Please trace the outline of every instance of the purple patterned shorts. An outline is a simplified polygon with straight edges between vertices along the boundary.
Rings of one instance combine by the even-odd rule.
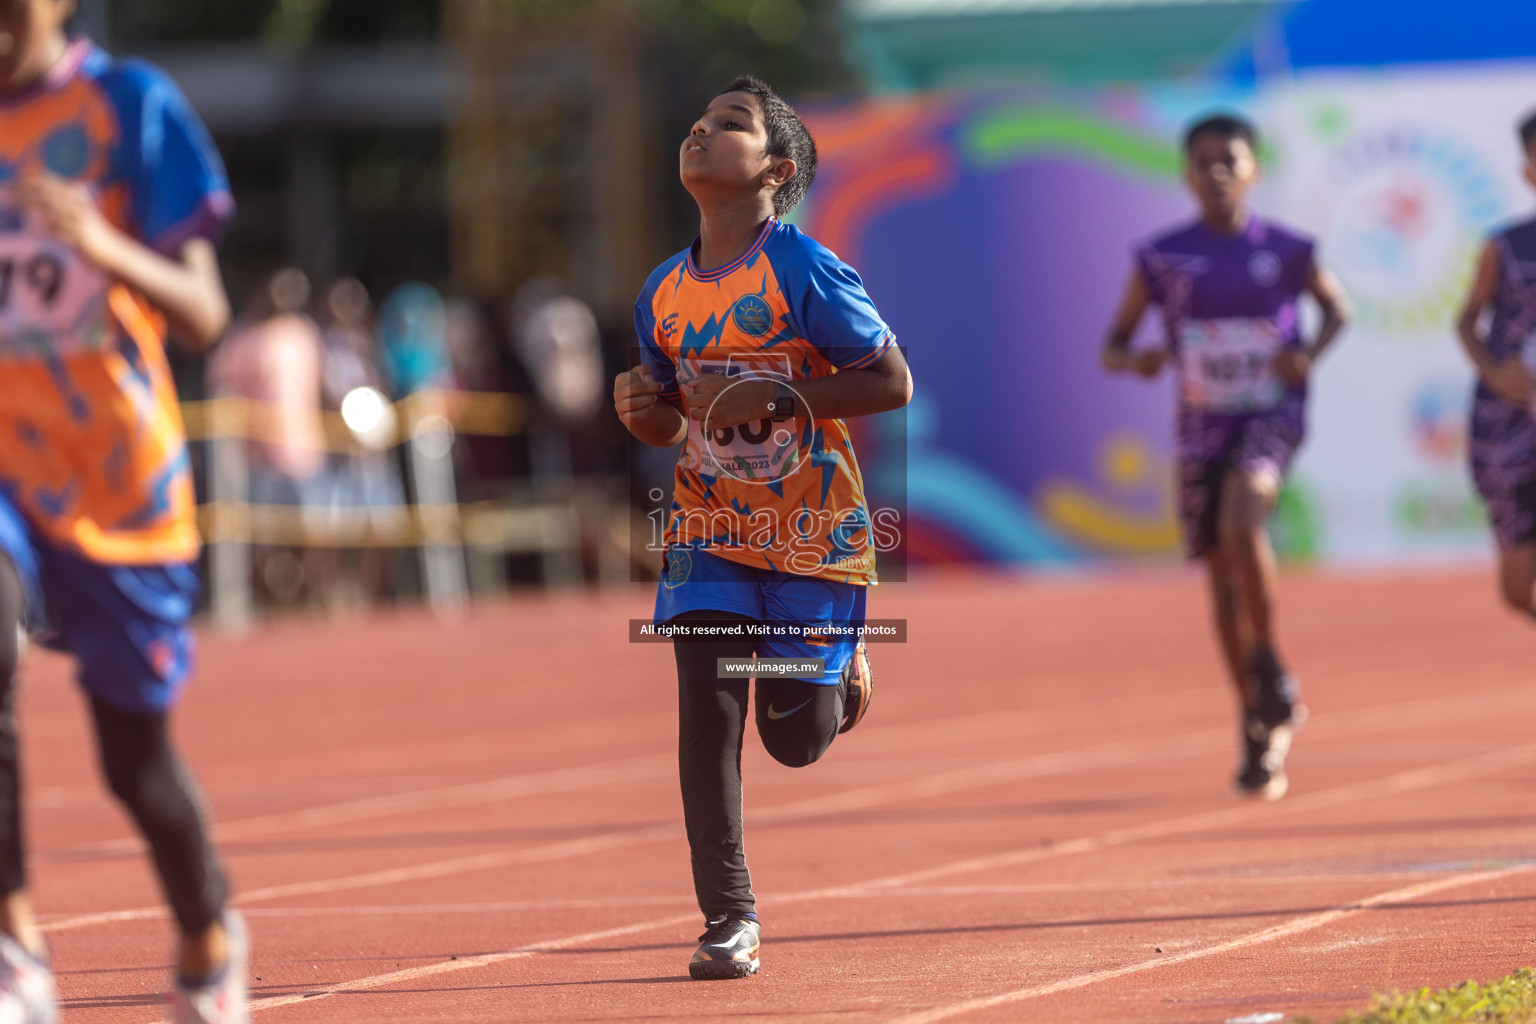
[[[1470,463],[1475,486],[1485,501],[1498,546],[1502,551],[1536,541],[1536,420],[1529,410],[1494,395],[1479,387],[1473,398],[1470,437]]]
[[[1177,429],[1177,466],[1180,518],[1187,556],[1200,558],[1216,546],[1220,492],[1227,474],[1234,470],[1249,472],[1266,470],[1282,478],[1305,436],[1304,395],[1292,392],[1276,408],[1262,412],[1241,414],[1212,414],[1189,408],[1179,409]]]

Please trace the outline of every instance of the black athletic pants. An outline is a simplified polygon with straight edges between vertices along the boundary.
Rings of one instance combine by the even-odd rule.
[[[93,698],[91,704],[102,770],[112,793],[130,813],[149,845],[157,872],[182,933],[200,933],[221,917],[227,896],[225,876],[209,843],[201,795],[173,749],[168,735],[166,715],[135,715],[111,707]],[[25,888],[26,877],[20,807],[19,761],[14,699],[19,653],[18,627],[25,599],[18,575],[9,559],[0,554],[0,896]]]
[[[679,768],[685,820],[697,900],[706,917],[755,913],[755,903],[743,848],[741,755],[749,704],[749,680],[717,678],[717,658],[748,659],[755,653],[753,640],[704,642],[676,641],[674,647],[679,679]],[[755,711],[758,731],[765,748],[779,763],[798,768],[819,760],[834,739],[843,715],[843,687],[820,685],[796,679],[767,678],[756,680]],[[679,615],[676,622],[752,622],[745,617],[710,610]]]

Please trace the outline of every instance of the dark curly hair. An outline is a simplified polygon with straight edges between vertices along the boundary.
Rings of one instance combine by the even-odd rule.
[[[770,86],[754,76],[741,76],[728,83],[719,93],[744,92],[756,97],[761,108],[767,136],[766,154],[771,157],[793,159],[797,169],[795,174],[778,188],[773,197],[775,212],[780,215],[787,213],[804,199],[815,177],[817,158],[815,143],[799,116]]]
[[[1250,148],[1257,151],[1258,145],[1258,132],[1254,125],[1246,119],[1237,115],[1223,112],[1203,117],[1189,126],[1184,135],[1184,152],[1189,153],[1198,137],[1209,134],[1224,139],[1239,139],[1247,143]]]

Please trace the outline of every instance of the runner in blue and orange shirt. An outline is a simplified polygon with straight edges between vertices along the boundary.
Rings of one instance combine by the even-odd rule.
[[[180,947],[171,1007],[177,1023],[246,1021],[245,939],[242,923],[226,906],[225,876],[209,844],[200,795],[170,744],[166,722],[190,671],[198,541],[187,448],[165,350],[168,326],[189,345],[206,346],[221,334],[229,314],[213,243],[233,212],[225,174],[208,134],[172,82],[152,65],[115,59],[65,30],[74,0],[11,0],[0,5],[0,1019],[52,1021],[55,1005],[44,950],[25,892],[13,702],[21,625],[77,659],[79,681],[89,698],[106,779],[144,835],[179,928]]]
[[[681,780],[695,887],[707,927],[689,968],[693,978],[737,978],[758,970],[759,925],[742,843],[740,754],[748,708],[748,679],[720,677],[720,659],[755,664],[757,729],[770,755],[791,767],[812,763],[867,710],[871,694],[869,668],[860,639],[867,587],[875,582],[875,538],[884,524],[870,514],[844,419],[904,407],[912,383],[904,358],[853,269],[781,218],[803,198],[815,174],[815,145],[795,112],[761,81],[743,77],[713,100],[682,145],[679,173],[702,215],[699,239],[652,272],[635,306],[642,365],[615,380],[615,407],[633,436],[653,446],[684,445],[676,471],[655,620],[713,638],[674,643],[679,680]]]

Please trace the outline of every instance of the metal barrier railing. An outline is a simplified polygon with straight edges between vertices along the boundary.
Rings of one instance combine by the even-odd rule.
[[[359,439],[357,427],[349,424],[343,411],[319,410],[313,413],[321,426],[326,450],[346,454],[391,447],[410,438],[422,425],[435,426],[437,417],[446,420],[458,433],[491,436],[511,436],[523,432],[527,425],[526,401],[520,396],[500,393],[468,392],[428,389],[391,403],[384,400],[380,406],[379,424],[393,424],[393,430],[371,436],[367,443]],[[257,441],[276,441],[280,436],[274,422],[281,410],[275,406],[234,396],[183,402],[180,407],[189,441],[233,437]]]
[[[404,443],[409,491],[405,504],[391,508],[337,505],[313,507],[251,503],[249,444],[279,442],[278,407],[237,397],[223,397],[182,404],[188,439],[208,444],[207,500],[198,507],[199,523],[209,550],[210,599],[215,622],[236,628],[247,624],[253,615],[252,548],[257,545],[345,548],[386,547],[419,549],[425,594],[431,608],[446,616],[459,612],[469,599],[466,548],[490,556],[517,550],[537,551],[545,557],[545,578],[570,583],[580,578],[579,562],[573,566],[581,535],[573,493],[553,500],[531,492],[525,500],[458,503],[452,456],[455,437],[460,434],[509,437],[525,432],[529,425],[526,402],[517,395],[424,390],[392,404],[376,391],[348,408],[357,392],[348,395],[340,412],[315,412],[320,428],[317,441],[328,453],[357,457],[377,455]]]

